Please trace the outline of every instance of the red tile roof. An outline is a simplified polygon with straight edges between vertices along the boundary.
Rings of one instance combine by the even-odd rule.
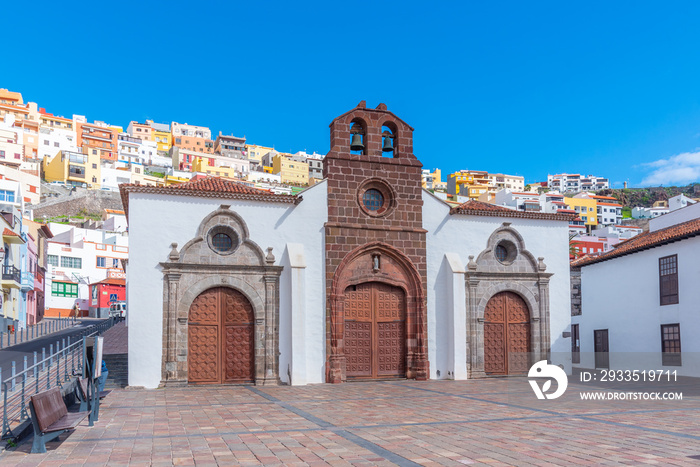
[[[652,232],[644,232],[630,239],[615,245],[614,249],[594,258],[582,258],[571,263],[571,267],[579,267],[611,259],[660,246],[666,244],[700,235],[700,218],[689,221]]]
[[[123,184],[119,185],[124,210],[128,217],[128,205],[129,193],[146,193],[181,196],[195,196],[211,198],[223,198],[280,203],[286,203],[297,204],[302,201],[302,197],[298,195],[289,195],[275,194],[269,191],[250,187],[234,181],[211,176],[201,179],[164,187],[159,187],[131,184]]]
[[[3,236],[13,236],[20,237],[20,235],[9,229],[10,228],[5,227],[3,232]]]
[[[512,210],[504,207],[478,201],[470,200],[449,210],[451,215],[458,214],[486,216],[523,218],[549,220],[562,221],[569,221],[573,219],[573,216],[568,214],[552,214]]]
[[[609,206],[622,207],[620,204],[616,203],[612,203],[598,202],[597,205]]]
[[[590,198],[597,199],[604,199],[618,201],[616,198],[608,196],[594,195],[589,195]]]

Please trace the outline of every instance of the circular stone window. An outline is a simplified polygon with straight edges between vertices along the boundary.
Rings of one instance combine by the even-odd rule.
[[[508,241],[500,241],[496,246],[494,250],[495,255],[497,260],[501,263],[506,265],[510,264],[515,260],[517,253],[516,246],[512,242]]]
[[[384,203],[384,196],[379,190],[375,189],[369,189],[363,193],[363,203],[366,209],[370,211],[379,211],[383,207]]]
[[[228,255],[233,253],[239,246],[239,238],[237,232],[228,226],[214,226],[209,232],[207,236],[207,240],[210,248],[217,253],[221,255]]]
[[[362,211],[366,214],[372,217],[381,217],[386,215],[396,206],[394,193],[387,183],[379,179],[370,179],[363,183],[359,188],[357,194],[357,201]]]

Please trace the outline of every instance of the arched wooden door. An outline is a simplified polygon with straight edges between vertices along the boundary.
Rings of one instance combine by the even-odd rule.
[[[254,381],[254,314],[251,304],[243,294],[230,288],[219,287],[207,290],[195,298],[190,308],[188,323],[188,379],[190,383],[205,384],[245,383]]]
[[[520,296],[512,292],[502,292],[493,296],[486,305],[484,316],[484,373],[494,375],[523,374],[527,373],[529,366],[528,352],[530,352],[530,315],[527,304]]]
[[[351,378],[381,378],[404,377],[406,372],[406,333],[405,326],[406,304],[405,295],[402,289],[381,283],[372,282],[348,287],[345,291],[344,309],[345,321],[344,338],[346,362],[346,377]]]

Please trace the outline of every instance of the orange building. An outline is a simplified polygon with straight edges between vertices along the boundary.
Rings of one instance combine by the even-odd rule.
[[[139,123],[135,121],[131,121],[128,126],[127,133],[132,137],[140,139],[146,141],[154,141],[154,137],[152,128],[150,123]]]
[[[191,136],[173,136],[173,146],[175,146],[185,150],[200,152],[208,154],[214,154],[214,141],[210,139]]]
[[[95,155],[99,155],[101,159],[114,161],[118,159],[117,138],[117,132],[114,128],[93,124],[77,122],[77,129],[78,147],[82,148],[83,154]]]

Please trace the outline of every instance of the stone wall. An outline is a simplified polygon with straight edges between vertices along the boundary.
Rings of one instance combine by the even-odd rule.
[[[570,272],[571,296],[571,316],[577,316],[582,314],[581,301],[581,268],[572,268]]]
[[[97,190],[84,190],[81,192],[70,193],[57,198],[52,198],[32,207],[34,218],[40,220],[45,216],[51,218],[64,215],[71,216],[76,216],[82,213],[100,214],[103,209],[123,210],[121,199],[119,193]]]

